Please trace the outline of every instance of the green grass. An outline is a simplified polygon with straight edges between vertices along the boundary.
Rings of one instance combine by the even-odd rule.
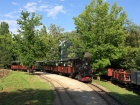
[[[109,90],[110,94],[112,94],[113,95],[121,101],[128,104],[129,105],[140,105],[140,96],[136,94],[131,91],[129,91],[125,89],[119,87],[115,85],[108,82],[101,81],[95,80],[92,81],[104,87],[108,90]]]
[[[0,105],[51,105],[53,100],[53,92],[50,86],[40,79],[32,75],[28,75],[28,74],[24,72],[19,72],[13,71],[11,72],[10,72],[8,76],[4,76],[6,77],[0,79]]]

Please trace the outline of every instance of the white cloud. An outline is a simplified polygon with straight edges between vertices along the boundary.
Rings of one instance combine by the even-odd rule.
[[[42,5],[39,7],[39,11],[43,11],[48,8],[50,7],[46,4],[47,5]]]
[[[0,14],[0,16],[13,19],[17,19],[19,17],[19,13],[22,11],[20,10],[16,11],[14,11],[4,14]]]
[[[47,17],[52,17],[53,19],[57,17],[55,16],[61,13],[65,14],[66,12],[63,6],[64,5],[60,5],[52,3],[43,3],[42,0],[40,0],[36,2],[29,2],[25,5],[17,8],[16,10],[18,9],[18,11],[11,11],[11,12],[3,14],[0,14],[0,22],[4,21],[8,23],[9,25],[9,29],[12,33],[16,34],[18,33],[17,30],[19,27],[19,25],[18,25],[16,20],[19,18],[20,18],[20,14],[22,10],[25,11],[31,12],[35,12],[39,11],[40,13],[45,14],[43,13],[47,14]],[[13,5],[21,5],[15,2],[12,2]],[[62,1],[66,1],[64,0],[59,0]]]
[[[6,14],[2,15],[8,18],[17,18],[19,17],[14,14],[21,12],[19,11],[14,11],[10,12]]]
[[[49,17],[53,17],[54,20],[55,16],[61,12],[62,13],[66,13],[66,11],[65,11],[63,6],[61,4],[60,6],[56,6],[51,9],[49,9],[47,10],[48,14],[47,16]]]
[[[27,5],[23,7],[29,12],[36,12],[37,8],[36,6],[36,2],[30,2],[26,4]]]
[[[35,11],[47,12],[47,17],[52,17],[53,19],[57,17],[55,16],[60,13],[66,13],[66,11],[65,11],[63,6],[62,5],[58,5],[54,6],[55,4],[54,5],[50,4],[42,3],[42,1],[41,0],[38,2],[29,2],[23,7],[29,12],[37,12]],[[60,0],[63,1],[65,0]]]
[[[3,16],[10,18],[14,18],[16,17],[11,14],[13,13],[8,13]]]
[[[13,2],[11,3],[14,5],[19,5],[19,3]]]
[[[38,0],[38,3],[41,3],[42,1],[43,0]]]

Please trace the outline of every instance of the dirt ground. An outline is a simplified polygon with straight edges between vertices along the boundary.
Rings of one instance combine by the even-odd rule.
[[[45,74],[43,75],[51,79],[56,81],[61,84],[64,88],[65,89],[66,89],[68,93],[76,103],[76,105],[107,105],[105,101],[92,89],[88,86],[87,85],[87,84],[80,82],[74,79],[69,78],[62,76],[54,74]],[[63,89],[60,89],[60,85],[59,87],[57,83],[54,83],[54,86],[59,89],[63,98],[61,99],[66,103],[70,101],[70,100],[67,99],[69,98],[65,98],[68,96],[64,95],[65,93]],[[61,104],[58,99],[59,97],[60,96],[55,96],[54,105],[61,105]],[[73,104],[68,104],[71,105]],[[67,103],[66,105],[68,105]]]
[[[2,78],[4,76],[8,75],[10,71],[6,69],[0,69],[0,78]]]

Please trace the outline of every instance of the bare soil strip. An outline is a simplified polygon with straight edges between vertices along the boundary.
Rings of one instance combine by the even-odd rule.
[[[2,78],[7,75],[9,74],[10,70],[4,69],[0,69],[0,78]]]

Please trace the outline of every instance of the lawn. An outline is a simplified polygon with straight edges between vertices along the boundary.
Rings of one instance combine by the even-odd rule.
[[[54,97],[53,94],[53,92],[50,85],[45,83],[45,82],[38,78],[32,75],[28,75],[27,73],[23,72],[11,71],[8,76],[6,76],[0,79],[0,105],[51,105]]]
[[[131,91],[124,89],[126,88],[121,88],[115,85],[108,82],[101,81],[95,80],[93,80],[93,82],[98,84],[99,85],[103,86],[104,87],[108,90],[109,90],[109,93],[116,97],[118,99],[126,104],[131,105],[140,105],[140,96],[136,94]]]

